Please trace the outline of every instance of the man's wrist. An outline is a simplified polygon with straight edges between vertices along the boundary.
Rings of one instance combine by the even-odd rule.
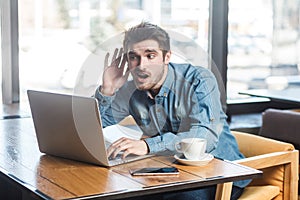
[[[99,89],[99,91],[102,95],[107,96],[113,96],[115,92],[113,89],[110,89],[104,88],[102,85]]]

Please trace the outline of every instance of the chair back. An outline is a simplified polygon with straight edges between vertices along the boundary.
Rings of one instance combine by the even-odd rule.
[[[268,109],[262,114],[262,126],[259,132],[259,135],[270,138],[286,142],[291,143],[295,146],[296,149],[300,149],[300,112],[291,111],[291,110]]]

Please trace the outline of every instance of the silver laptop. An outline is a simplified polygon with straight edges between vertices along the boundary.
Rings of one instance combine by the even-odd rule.
[[[90,97],[84,97],[64,94],[60,94],[40,91],[28,90],[27,92],[28,96],[38,144],[40,151],[47,154],[75,160],[103,166],[112,166],[128,162],[145,158],[151,156],[151,155],[140,156],[130,155],[123,159],[119,156],[113,160],[108,158],[106,150],[109,144],[105,143],[97,99]]]

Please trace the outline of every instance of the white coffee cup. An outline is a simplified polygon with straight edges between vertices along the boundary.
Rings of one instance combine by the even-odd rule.
[[[186,159],[191,160],[200,160],[206,155],[205,152],[206,152],[207,140],[202,138],[185,138],[175,144],[175,148],[179,153],[183,153]]]

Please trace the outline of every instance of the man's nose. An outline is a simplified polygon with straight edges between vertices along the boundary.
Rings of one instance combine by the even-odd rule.
[[[147,65],[147,58],[145,58],[141,57],[139,63],[139,65],[138,65],[140,69],[144,69]]]

